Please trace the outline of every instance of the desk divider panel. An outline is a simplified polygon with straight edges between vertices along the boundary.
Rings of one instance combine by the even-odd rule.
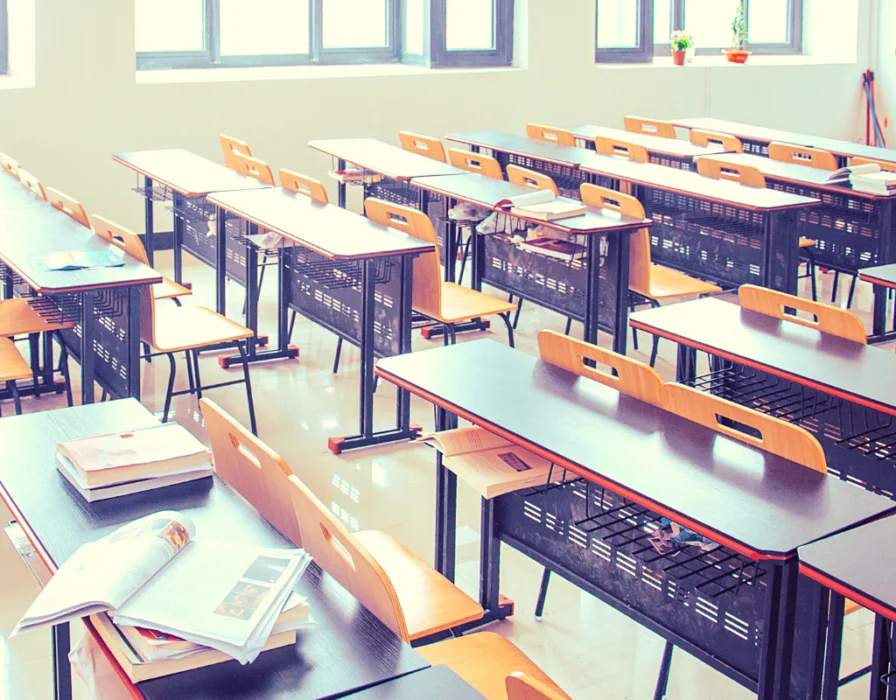
[[[506,169],[507,165],[511,164],[549,175],[554,181],[561,195],[581,201],[580,188],[581,183],[590,181],[588,176],[577,167],[570,165],[545,161],[528,156],[503,152],[496,150],[493,155],[501,165],[502,169]]]
[[[645,146],[650,163],[683,170],[692,171],[696,171],[696,165],[693,157],[684,156],[679,157],[669,154],[656,152]],[[584,139],[577,136],[577,141],[579,145],[593,152],[596,152],[596,147],[594,139]],[[619,140],[625,140],[622,136]]]

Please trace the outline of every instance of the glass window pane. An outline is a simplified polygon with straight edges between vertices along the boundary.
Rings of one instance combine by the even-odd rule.
[[[322,7],[323,45],[325,49],[386,47],[388,43],[387,0],[323,0]]]
[[[749,43],[787,43],[789,39],[788,25],[789,21],[789,0],[750,0],[747,19],[749,31]]]
[[[704,48],[726,48],[731,46],[733,33],[731,26],[736,14],[738,6],[738,0],[687,0],[685,7],[685,30],[694,37],[695,45]]]
[[[654,43],[659,44],[664,44],[669,43],[672,29],[671,24],[671,0],[654,0]]]
[[[405,53],[416,55],[422,55],[424,46],[424,13],[423,0],[406,0],[405,5],[405,36],[404,49]]]
[[[191,51],[202,51],[204,47],[204,0],[135,0],[135,24],[136,52]]]
[[[494,0],[446,0],[446,50],[490,50],[495,48],[494,13]]]
[[[639,0],[597,0],[597,44],[599,48],[636,48],[639,44],[640,25],[639,18]]]
[[[304,54],[309,53],[309,0],[220,0],[220,53],[225,56],[277,55]]]

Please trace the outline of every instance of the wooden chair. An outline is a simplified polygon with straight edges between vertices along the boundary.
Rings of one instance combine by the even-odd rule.
[[[506,677],[505,684],[508,700],[563,700],[564,695],[562,695],[550,687],[532,678],[521,672],[515,672]]]
[[[638,117],[634,116],[626,116],[624,119],[625,130],[630,132],[673,139],[677,138],[674,126],[671,122]]]
[[[27,171],[20,167],[17,170],[17,174],[18,178],[23,185],[41,199],[46,201],[47,197],[43,186],[39,180]]]
[[[743,153],[743,146],[741,140],[735,136],[726,134],[698,129],[690,129],[690,140],[692,144],[699,146],[706,147],[715,146],[723,148],[727,151],[737,153]]]
[[[32,378],[32,368],[16,347],[14,341],[3,336],[0,340],[0,382],[4,382],[13,399],[15,414],[20,415],[22,411],[21,402],[16,381]],[[2,416],[2,408],[0,408],[0,416]]]
[[[742,285],[738,291],[741,308],[764,314],[787,322],[805,326],[861,344],[867,344],[866,331],[860,318],[849,311],[804,299],[778,291],[752,285]],[[816,320],[812,321],[783,312],[786,307],[792,308],[813,314]]]
[[[575,136],[571,131],[563,129],[559,129],[537,124],[531,123],[526,126],[527,137],[554,143],[559,145],[575,147],[577,145]]]
[[[506,167],[507,180],[511,183],[536,190],[549,190],[553,192],[555,196],[559,196],[559,190],[553,179],[548,175],[511,164]]]
[[[222,134],[219,137],[223,152],[225,164],[228,168],[235,169],[235,161],[233,157],[235,155],[252,156],[251,149],[247,143]]]
[[[228,167],[242,174],[255,179],[266,185],[275,186],[276,184],[273,173],[269,165],[265,162],[251,156],[235,152],[231,154],[231,163]]]
[[[837,170],[837,163],[836,158],[832,153],[820,149],[798,146],[776,142],[771,142],[768,147],[768,157],[773,160],[833,171]]]
[[[630,237],[629,287],[630,307],[646,304],[656,308],[663,301],[690,296],[701,296],[722,291],[718,286],[689,276],[674,269],[651,263],[651,245],[648,230],[644,227]],[[643,220],[646,214],[642,205],[635,197],[584,182],[580,187],[582,203]],[[654,336],[650,362],[651,368],[655,363],[658,349],[659,337]],[[634,346],[637,351],[637,334],[633,333]]]
[[[449,163],[453,166],[499,180],[505,179],[499,162],[493,157],[474,152],[457,149],[452,149],[448,151]]]
[[[400,142],[403,149],[422,155],[441,162],[447,162],[446,153],[443,145],[439,139],[407,131],[399,131]]]
[[[286,190],[307,196],[317,201],[325,204],[329,203],[328,193],[323,184],[317,180],[287,169],[282,169],[278,172],[281,185]]]
[[[860,157],[852,157],[849,162],[850,166],[873,164],[879,166],[881,170],[891,172],[896,172],[896,163],[877,159]],[[2,164],[2,154],[0,154],[0,164]]]
[[[19,164],[13,159],[4,153],[0,153],[0,168],[18,179],[18,174]]]
[[[54,207],[60,210],[85,227],[90,228],[91,226],[89,218],[82,204],[78,201],[53,188],[47,187],[45,190],[47,201]]]
[[[626,158],[633,161],[645,163],[649,162],[649,157],[646,150],[643,146],[616,139],[605,137],[595,137],[595,148],[597,153],[605,155]]]
[[[203,391],[241,383],[245,385],[252,434],[258,434],[245,345],[245,341],[254,335],[253,331],[203,306],[158,305],[151,290],[143,287],[140,294],[140,335],[143,343],[169,359],[170,371],[163,411],[163,422],[167,422],[171,401],[174,396],[194,393],[202,400]],[[199,350],[231,344],[238,350],[242,361],[243,379],[202,386],[199,361]],[[147,259],[141,239],[134,233],[100,217],[94,217],[94,221],[101,224],[111,243],[142,262]],[[189,390],[175,392],[176,364],[174,354],[184,352],[191,381]]]

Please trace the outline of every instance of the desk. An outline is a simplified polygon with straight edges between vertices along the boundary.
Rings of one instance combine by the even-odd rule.
[[[357,346],[361,348],[360,413],[360,433],[354,437],[330,439],[330,449],[335,452],[416,437],[417,432],[410,427],[409,396],[404,392],[398,392],[395,429],[373,433],[374,358],[411,352],[411,326],[413,257],[434,250],[433,246],[333,205],[318,203],[304,195],[273,189],[220,193],[209,196],[208,201],[220,210],[231,213],[247,223],[252,235],[260,227],[280,234],[288,244],[279,249],[278,327],[279,349],[259,354],[258,358],[297,356],[299,350],[287,347],[287,309],[291,308]],[[250,277],[247,325],[257,323],[254,300],[257,291]],[[220,236],[224,217],[218,216]],[[250,244],[250,255],[256,254]]]
[[[890,340],[896,336],[896,326],[888,333],[886,329],[886,320],[889,294],[891,289],[896,289],[896,263],[867,268],[859,270],[859,279],[872,284],[874,293],[872,315],[872,332],[868,342],[880,342]]]
[[[345,700],[486,700],[481,694],[446,666],[437,665],[373,687],[348,696]]]
[[[5,171],[0,171],[0,211],[27,208],[37,208],[46,203],[45,201],[40,199],[29,190],[19,181],[14,177]]]
[[[0,211],[0,281],[5,285],[5,296],[10,297],[15,293],[24,296],[40,295],[46,300],[43,311],[49,318],[73,320],[76,326],[61,333],[70,353],[80,363],[82,382],[82,403],[92,403],[94,399],[94,381],[115,398],[140,396],[140,294],[144,287],[161,281],[161,275],[126,254],[124,266],[70,271],[49,271],[40,269],[36,260],[53,252],[119,250],[50,204],[42,202],[42,206]],[[52,344],[48,339],[45,346],[43,385],[53,383]]]
[[[216,477],[92,504],[84,503],[55,469],[55,448],[57,441],[151,426],[158,422],[134,399],[1,419],[0,441],[4,446],[4,459],[0,465],[0,495],[49,569],[54,572],[82,545],[95,540],[127,522],[162,509],[179,510],[191,516],[201,535],[269,547],[282,547],[288,544],[238,495]],[[339,696],[428,667],[425,661],[367,611],[355,599],[313,563],[299,582],[299,592],[308,597],[317,626],[298,632],[297,645],[264,653],[251,665],[241,666],[235,661],[136,684],[136,692],[148,700],[192,699],[293,700]],[[54,634],[57,675],[57,697],[70,698],[70,674],[60,673],[67,664],[68,626],[59,625]]]
[[[895,511],[896,503],[721,436],[715,432],[492,341],[482,340],[379,361],[377,374],[435,404],[440,413],[437,430],[453,426],[457,415],[539,454],[581,478],[483,501],[480,600],[493,620],[498,606],[499,540],[513,546],[765,698],[803,697],[788,693],[796,595],[797,547]],[[663,515],[720,543],[715,550],[662,557],[646,541]],[[436,561],[444,575],[453,576],[455,477],[439,465]],[[805,667],[794,666],[794,687],[803,684]]]
[[[595,150],[595,138],[604,137],[643,146],[646,150],[651,163],[684,170],[695,170],[694,157],[723,153],[727,150],[719,146],[704,147],[693,144],[688,141],[666,138],[595,125],[578,125],[567,128],[591,150]]]
[[[511,236],[501,233],[486,235],[474,233],[473,264],[473,289],[480,289],[483,281],[497,288],[583,322],[585,341],[596,343],[599,328],[614,335],[614,351],[624,354],[627,340],[629,235],[651,223],[647,221],[609,214],[588,206],[588,211],[580,216],[549,222],[537,221],[542,225],[573,236],[586,250],[585,259],[576,261],[566,261],[522,250],[512,243]],[[416,178],[411,183],[416,187],[439,194],[447,199],[450,207],[459,199],[493,209],[504,199],[529,192],[527,188],[475,174],[461,176]],[[452,242],[455,238],[452,230],[447,239]],[[452,259],[452,249],[447,249],[448,259]]]
[[[737,183],[702,177],[694,172],[684,172],[653,164],[594,154],[579,167],[597,184],[619,190],[622,183],[629,183],[654,224],[651,234],[651,256],[653,261],[728,287],[753,284],[796,294],[799,259],[799,239],[796,224],[800,210],[819,204],[818,200],[787,193],[741,186]]]

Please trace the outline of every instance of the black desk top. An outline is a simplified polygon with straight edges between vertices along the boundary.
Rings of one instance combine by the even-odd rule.
[[[158,150],[137,151],[113,154],[113,160],[135,171],[188,197],[199,197],[214,192],[265,188],[269,187],[252,178],[241,174],[229,168],[182,149],[162,149]]]
[[[861,344],[803,326],[742,309],[738,305],[718,299],[707,298],[634,313],[629,317],[632,326],[788,379],[896,416],[896,354],[878,347]]]
[[[407,180],[419,176],[461,174],[466,172],[447,164],[407,150],[370,138],[349,138],[343,139],[314,140],[309,142],[309,147],[394,180]]]
[[[35,208],[46,204],[46,202],[38,198],[19,181],[14,177],[5,171],[0,171],[0,211],[28,208]]]
[[[0,419],[0,440],[5,454],[0,463],[0,494],[41,554],[50,558],[48,565],[60,565],[84,544],[105,535],[126,522],[162,509],[181,510],[195,521],[198,535],[270,547],[286,547],[286,540],[269,527],[242,498],[216,477],[91,504],[82,501],[55,469],[55,448],[57,441],[116,431],[123,431],[158,424],[155,418],[134,399],[130,399]],[[294,700],[338,696],[428,667],[425,661],[357,603],[355,599],[312,563],[298,585],[299,592],[308,597],[316,627],[298,632],[297,645],[263,653],[253,664],[242,667],[235,661],[137,684],[139,689],[148,700],[256,700]]]
[[[484,427],[494,431],[636,501],[749,556],[760,558],[794,557],[797,547],[895,511],[896,503],[810,469],[737,442],[708,429],[493,341],[481,340],[379,360],[377,374]]]
[[[883,265],[860,269],[859,272],[859,278],[870,283],[889,287],[896,288],[896,263]]]
[[[824,138],[805,134],[774,129],[707,117],[697,118],[675,119],[671,120],[674,126],[689,129],[698,129],[733,135],[742,138],[765,143],[776,142],[812,147]]]
[[[402,232],[374,223],[363,217],[334,205],[319,203],[304,195],[277,188],[261,190],[217,193],[208,197],[208,201],[264,228],[275,232],[330,259],[341,260],[433,252],[434,246],[420,241]]]
[[[833,139],[817,139],[813,145],[817,148],[827,150],[838,156],[849,158],[856,157],[870,158],[889,162],[896,163],[896,150],[878,147],[846,141]]]
[[[695,172],[678,170],[651,163],[641,163],[605,155],[593,154],[579,166],[584,171],[614,178],[653,188],[676,192],[707,199],[734,204],[740,207],[758,210],[771,211],[818,205],[819,200],[774,190],[742,186],[735,182],[704,177]]]
[[[896,621],[896,587],[892,584],[896,571],[896,549],[893,544],[896,533],[896,519],[889,517],[799,548],[800,568],[802,573],[859,603],[891,619]]]
[[[532,193],[531,189],[480,175],[475,172],[462,176],[414,178],[411,184],[448,197],[470,202],[493,209],[503,200],[511,197]],[[586,213],[578,216],[550,221],[526,217],[517,217],[540,224],[546,227],[573,234],[603,234],[618,231],[632,232],[652,225],[652,221],[647,219],[640,220],[627,216],[619,216],[611,212],[606,212],[594,207],[588,207]],[[560,196],[560,201],[571,202],[576,201]]]
[[[588,156],[589,152],[585,149],[560,145],[537,139],[533,139],[523,136],[498,131],[485,130],[479,131],[447,134],[446,140],[452,141],[508,153],[531,157],[535,159],[573,167],[577,167],[582,160]]]
[[[725,152],[725,148],[718,146],[698,146],[687,141],[631,132],[624,130],[594,125],[577,125],[568,128],[575,136],[584,140],[593,142],[596,137],[605,137],[643,146],[649,152],[668,155],[679,158],[692,158],[698,156],[715,154]]]
[[[438,665],[402,677],[346,697],[347,700],[485,700],[485,696],[481,694],[446,666]]]
[[[39,269],[36,258],[58,251],[86,251],[119,250],[61,211],[44,202],[40,207],[0,211],[0,260],[11,268],[35,290],[44,293],[57,293],[106,287],[151,284],[160,282],[162,278],[160,274],[128,255],[124,256],[125,266],[66,271],[50,271]]]

